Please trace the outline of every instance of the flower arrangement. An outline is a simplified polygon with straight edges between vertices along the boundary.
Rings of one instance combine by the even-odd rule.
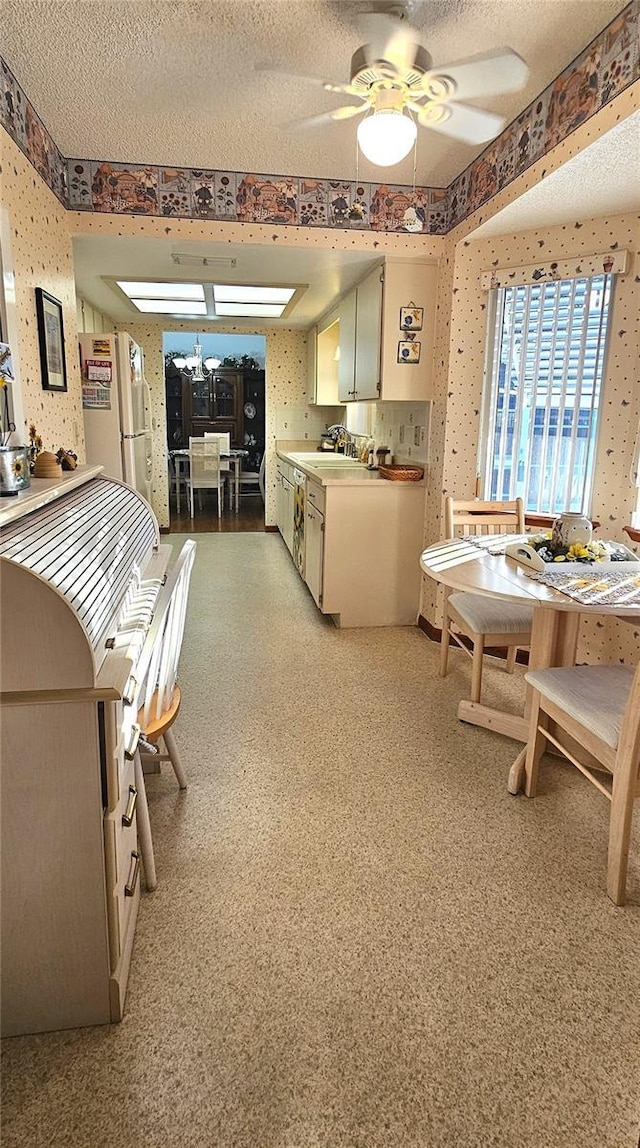
[[[603,542],[593,541],[586,543],[574,543],[568,546],[555,544],[549,536],[544,536],[530,539],[530,544],[543,560],[550,563],[571,562],[589,563],[606,562],[610,560],[610,554]]]
[[[29,445],[27,449],[30,471],[33,475],[36,460],[38,455],[43,451],[43,441],[36,428],[34,423],[29,424]]]

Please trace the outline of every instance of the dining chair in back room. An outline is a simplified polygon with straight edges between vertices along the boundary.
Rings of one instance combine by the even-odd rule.
[[[194,518],[194,490],[212,489],[217,492],[218,517],[221,517],[223,502],[223,481],[220,458],[220,445],[216,436],[210,439],[189,437],[189,456],[190,462],[189,483],[190,517]]]

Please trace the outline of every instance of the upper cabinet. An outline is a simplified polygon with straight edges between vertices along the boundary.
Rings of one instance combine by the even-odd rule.
[[[412,260],[387,260],[375,268],[337,303],[335,308],[310,335],[315,350],[315,402],[329,405],[374,399],[416,401],[432,399],[437,270],[437,263]]]
[[[332,311],[316,329],[315,350],[315,379],[312,392],[315,396],[315,401],[317,405],[334,406],[338,404],[340,343],[340,319],[337,311]]]
[[[343,403],[355,400],[355,361],[356,339],[356,290],[354,289],[342,298],[338,304],[339,324],[339,402]]]

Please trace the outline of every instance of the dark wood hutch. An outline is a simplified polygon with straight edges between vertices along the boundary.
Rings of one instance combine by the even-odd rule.
[[[200,437],[207,432],[230,432],[232,446],[250,450],[246,468],[251,470],[252,456],[256,454],[258,467],[264,450],[265,434],[265,421],[264,370],[235,369],[222,367],[207,375],[203,381],[193,380],[188,373],[175,367],[171,361],[166,361],[165,376],[167,419],[167,437],[169,450],[188,447],[189,437]]]

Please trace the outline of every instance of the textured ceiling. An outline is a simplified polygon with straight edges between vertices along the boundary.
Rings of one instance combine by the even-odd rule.
[[[290,126],[296,119],[334,108],[349,100],[325,92],[319,83],[256,71],[256,66],[271,62],[290,70],[338,82],[348,81],[350,57],[364,38],[358,27],[358,16],[381,4],[374,0],[107,0],[2,0],[0,53],[4,56],[63,153],[69,157],[344,179],[355,179],[356,150],[354,122],[341,122],[295,132]],[[520,92],[473,102],[513,119],[625,5],[621,0],[407,0],[412,22],[436,66],[508,44],[526,59],[532,71],[527,87]],[[481,150],[421,129],[417,157],[417,180],[424,185],[446,186]],[[393,183],[411,183],[412,159],[384,171]],[[358,177],[375,181],[381,172],[362,159]]]
[[[475,230],[474,237],[510,234],[523,230],[640,210],[640,111],[627,118],[514,201]]]

